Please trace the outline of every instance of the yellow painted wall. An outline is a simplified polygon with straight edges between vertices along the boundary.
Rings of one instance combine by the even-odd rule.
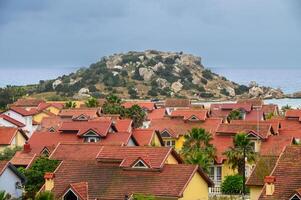
[[[222,181],[224,180],[226,176],[235,175],[237,172],[237,170],[233,170],[230,165],[226,162],[222,165]]]
[[[152,143],[152,146],[162,146],[158,136],[156,135],[158,134],[154,134],[154,136],[151,143]]]
[[[170,154],[167,159],[166,158],[165,164],[178,164],[178,162],[174,157],[174,156]]]
[[[8,148],[13,148],[17,146],[23,147],[24,143],[25,145],[26,140],[22,134],[18,131],[15,137],[12,142],[12,144],[8,145],[0,145],[0,152],[2,152],[5,148],[10,147]]]
[[[41,112],[33,116],[33,120],[39,123],[41,122],[44,117],[49,117],[49,115],[45,114],[47,113]]]
[[[184,136],[178,136],[180,137],[176,140],[175,147],[176,151],[180,151],[182,149],[184,142],[185,141]]]
[[[81,108],[79,107],[85,103],[86,102],[82,101],[72,101],[75,102],[76,106],[76,108]],[[47,101],[47,103],[61,103],[65,104],[67,101]]]
[[[262,187],[258,186],[253,186],[249,187],[250,189],[250,200],[258,200],[259,197],[261,193],[262,189]]]
[[[46,108],[46,110],[56,115],[58,115],[60,111],[61,110],[57,108],[52,106],[48,106],[50,107]]]
[[[184,189],[183,197],[178,200],[208,200],[209,192],[208,185],[201,176],[197,173],[195,173],[191,180],[188,184],[185,190]]]

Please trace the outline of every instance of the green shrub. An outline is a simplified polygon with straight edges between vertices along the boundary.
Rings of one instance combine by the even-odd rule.
[[[221,190],[223,194],[241,194],[243,189],[243,180],[242,176],[238,175],[234,175],[230,176],[226,176],[224,181],[222,182],[221,186]]]
[[[17,146],[17,147],[12,148],[8,147],[5,148],[0,154],[0,160],[9,160],[14,156],[16,152],[21,150],[22,148]]]
[[[212,94],[213,93],[208,92],[202,92],[198,95],[203,98],[211,98],[215,96]]]
[[[201,77],[201,81],[205,86],[208,82],[206,79],[202,78]]]
[[[55,198],[54,199],[54,194],[52,192],[48,191],[43,191],[45,192],[41,192],[36,195],[35,200],[54,200]]]
[[[249,91],[249,87],[248,87],[244,85],[241,85],[236,88],[235,89],[235,93],[236,95],[240,95],[248,92]]]
[[[230,95],[228,91],[224,88],[220,90],[220,93],[226,96],[229,96]]]
[[[206,69],[202,72],[204,78],[208,80],[212,80],[213,78],[213,73],[210,71],[212,70]]]

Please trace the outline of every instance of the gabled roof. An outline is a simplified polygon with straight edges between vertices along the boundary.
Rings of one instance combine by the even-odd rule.
[[[37,157],[39,154],[32,152],[17,151],[16,153],[10,161],[14,166],[25,166],[29,167]]]
[[[246,124],[256,125],[259,124],[264,124],[271,125],[273,129],[273,130],[277,135],[279,132],[279,130],[281,126],[280,127],[281,123],[280,125],[280,120],[263,120],[259,121],[255,120],[231,120],[230,124],[239,124],[237,125]]]
[[[246,113],[245,118],[246,121],[261,121],[265,119],[265,116],[263,111],[261,110],[251,110],[250,112]]]
[[[215,108],[214,109],[218,108],[222,110],[230,110],[241,109],[247,112],[250,112],[252,109],[252,104],[250,103],[224,103],[220,104],[211,104],[211,108]]]
[[[19,131],[25,139],[26,141],[28,138],[28,137],[23,130],[17,128],[9,127],[0,127],[0,145],[10,145],[17,134]]]
[[[44,103],[45,101],[40,99],[28,98],[23,98],[19,99],[11,105],[18,107],[37,107],[40,103]]]
[[[264,187],[258,200],[270,200],[274,199],[281,200],[288,200],[295,192],[297,190],[301,187],[301,173],[300,175],[301,167],[301,161],[300,157],[301,153],[301,146],[295,145],[288,145],[281,154],[277,162],[275,167],[269,176],[273,176],[276,178],[275,185],[275,190],[273,195],[267,196],[266,193],[266,188]]]
[[[171,116],[174,117],[183,117],[185,121],[186,120],[190,120],[193,117],[201,121],[205,121],[208,115],[208,111],[204,109],[179,109],[171,112]]]
[[[22,183],[26,182],[26,177],[18,171],[18,169],[12,165],[9,161],[0,161],[0,177],[1,177],[4,171],[8,168],[12,171],[13,171],[13,172],[17,177],[21,179]]]
[[[43,110],[49,107],[54,107],[58,109],[63,109],[64,107],[64,105],[65,104],[56,102],[52,103],[49,102],[45,103],[47,102],[43,102],[39,104],[37,108],[39,110]]]
[[[264,101],[262,99],[258,98],[253,98],[255,99],[241,99],[237,100],[237,103],[242,104],[252,104],[252,106],[259,107],[263,106],[264,105]]]
[[[57,131],[58,129],[61,125],[63,121],[63,119],[61,117],[57,116],[52,116],[50,117],[44,117],[41,122],[41,128],[43,131],[47,131],[51,128],[53,128]]]
[[[184,135],[188,133],[192,128],[203,128],[208,131],[208,132],[213,133],[215,132],[220,123],[222,123],[222,119],[218,118],[209,118],[207,119],[203,122],[187,122],[182,119],[174,118],[174,119],[167,117],[163,119],[152,120],[150,124],[150,128],[160,132],[167,130],[172,136],[172,137],[176,138],[180,136],[180,135]]]
[[[20,128],[21,127],[25,127],[25,124],[22,123],[14,119],[9,116],[4,114],[0,114],[0,118],[2,118],[2,119],[7,121],[12,124]]]
[[[71,183],[65,192],[63,194],[68,191],[69,188],[70,189],[78,196],[80,200],[87,200],[88,198],[88,183],[86,182],[78,182],[76,183]]]
[[[287,110],[285,113],[285,117],[288,118],[297,118],[300,122],[301,120],[301,109],[290,109],[292,110]]]
[[[155,169],[159,169],[163,167],[164,163],[169,155],[173,155],[176,159],[179,159],[179,162],[182,162],[180,158],[177,155],[172,149],[173,148],[161,147],[152,147],[146,146],[132,147],[110,146],[103,146],[98,155],[97,154],[97,159],[101,161],[115,161],[121,163],[123,167],[130,167],[135,160],[140,157],[141,158],[147,159],[150,166]]]
[[[112,121],[110,120],[101,120],[97,121],[74,121],[68,122],[70,121],[64,122],[62,123],[59,129],[59,131],[63,132],[70,131],[76,131],[77,135],[79,136],[83,136],[90,131],[91,131],[98,135],[102,137],[105,137],[108,133],[110,129],[112,126]]]
[[[263,186],[264,184],[264,179],[265,177],[270,175],[270,174],[274,168],[278,158],[278,156],[260,156],[246,183],[249,186]]]
[[[116,128],[118,132],[131,132],[132,128],[132,120],[130,119],[120,119],[122,120],[117,120],[114,122],[115,128]]]
[[[139,146],[147,146],[151,145],[153,139],[156,133],[153,129],[134,129],[133,132],[133,136],[137,142]]]
[[[28,111],[25,109],[21,107],[10,107],[9,110],[13,111],[23,116],[31,116],[35,114],[35,112],[32,112]]]
[[[241,132],[248,134],[250,133],[254,134],[259,137],[263,139],[267,139],[270,133],[274,133],[273,129],[271,124],[256,124],[238,123],[232,124],[220,124],[216,132],[217,134],[230,135],[234,135]]]
[[[166,112],[165,108],[159,108],[157,109],[156,109],[151,112],[147,114],[147,119],[150,120],[156,119],[160,119],[164,118],[164,117],[166,113]]]
[[[125,108],[129,108],[133,106],[133,105],[137,105],[143,109],[148,110],[146,111],[151,111],[155,109],[155,104],[154,102],[144,101],[125,101],[127,102],[123,102],[122,104]]]
[[[112,165],[100,163],[96,163],[95,161],[63,161],[56,171],[55,176],[54,187],[52,191],[55,194],[56,198],[60,198],[64,191],[68,188],[71,183],[88,182],[88,186],[94,186],[88,188],[88,193],[89,199],[124,199],[125,195],[138,194],[136,193],[145,194],[150,194],[157,197],[164,197],[181,198],[185,189],[195,173],[199,173],[201,176],[208,177],[200,171],[199,171],[197,166],[182,164],[181,165],[165,164],[164,168],[160,171],[146,170],[125,170],[117,165]],[[213,183],[208,179],[204,179],[210,187]]]
[[[168,98],[170,99],[166,99],[165,102],[165,107],[190,107],[191,103],[189,99],[183,99],[177,98],[179,99],[173,98]]]
[[[98,143],[59,143],[49,157],[50,159],[61,160],[95,160],[98,154],[102,147],[103,146]]]
[[[92,119],[93,118],[95,118],[99,116],[98,114],[99,110],[99,108],[74,108],[72,109],[62,109],[59,114],[59,116],[63,117],[67,117],[72,118],[82,115],[82,114],[87,116]]]
[[[265,104],[267,105],[262,105],[262,106],[261,110],[266,114],[277,112],[278,113],[279,112],[278,109],[278,105],[274,104]]]

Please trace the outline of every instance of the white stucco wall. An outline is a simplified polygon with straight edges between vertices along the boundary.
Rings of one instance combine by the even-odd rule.
[[[11,127],[12,127],[16,128],[17,126],[7,121],[2,118],[0,118],[0,126]]]
[[[12,170],[7,167],[0,177],[0,190],[4,190],[6,192],[13,196],[11,197],[15,197],[17,198],[22,196],[22,190],[20,189],[16,189],[16,182],[21,182],[21,181],[17,175],[16,177],[16,175]]]

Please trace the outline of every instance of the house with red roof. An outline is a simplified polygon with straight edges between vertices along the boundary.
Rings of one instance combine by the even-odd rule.
[[[24,184],[26,181],[26,179],[24,175],[19,172],[17,168],[12,165],[9,161],[0,161],[0,189],[1,191],[5,191],[7,194],[11,195],[12,198],[20,198],[22,197]]]
[[[21,98],[19,99],[10,106],[14,107],[18,107],[23,108],[27,110],[31,109],[32,108],[37,108],[39,104],[44,103],[45,103],[45,101],[40,99],[30,98]]]
[[[179,199],[183,200],[200,199],[208,200],[208,187],[212,186],[213,184],[209,177],[197,166],[193,165],[182,164],[181,160],[171,148],[161,147],[129,147],[105,146],[98,149],[94,146],[88,146],[93,155],[89,159],[84,156],[86,154],[84,146],[78,148],[73,145],[68,145],[61,144],[53,153],[51,157],[62,161],[54,173],[45,173],[45,183],[40,191],[52,191],[57,199],[63,198],[88,199],[131,199],[133,195],[138,194],[150,195],[160,199]],[[66,152],[71,152],[71,159],[66,156]],[[79,154],[74,153],[75,149],[79,149]],[[97,156],[93,158],[97,152]]]
[[[39,127],[33,119],[33,115],[34,116],[36,112],[31,110],[31,111],[25,109],[21,107],[10,107],[8,110],[1,114],[6,116],[10,117],[9,118],[14,120],[14,122],[26,125],[21,128],[25,131],[26,131],[26,134],[30,137],[33,132]],[[1,120],[3,124],[1,125],[5,125],[5,123]],[[6,121],[9,119],[6,117]]]
[[[41,111],[44,110],[42,111],[47,111],[55,115],[58,115],[60,111],[64,108],[64,104],[59,102],[44,102],[40,103],[37,107],[37,110]]]
[[[122,106],[126,107],[124,108],[129,108],[133,106],[134,105],[138,105],[140,107],[147,113],[151,112],[156,109],[156,106],[154,102],[148,101],[126,101],[122,103]]]
[[[101,110],[98,108],[74,108],[70,109],[62,109],[58,115],[62,118],[65,119],[69,119],[86,120],[93,119],[99,117],[100,115]]]
[[[275,166],[269,175],[264,177],[264,185],[262,190],[260,191],[259,200],[270,200],[274,199],[281,200],[300,200],[301,198],[300,190],[301,186],[301,178],[300,174],[301,166],[301,161],[300,157],[301,151],[301,147],[298,145],[289,145],[282,151],[279,158],[276,162]]]
[[[179,98],[169,98],[165,100],[164,106],[168,115],[170,115],[170,114],[173,110],[182,109],[189,109],[191,106],[191,101],[189,99]]]
[[[22,129],[11,127],[1,127],[0,125],[0,152],[4,150],[6,148],[11,148],[18,147],[16,146],[22,147],[28,139],[28,137]]]
[[[0,126],[10,127],[21,128],[25,127],[25,123],[24,125],[23,123],[16,120],[7,115],[3,114],[0,114]]]

